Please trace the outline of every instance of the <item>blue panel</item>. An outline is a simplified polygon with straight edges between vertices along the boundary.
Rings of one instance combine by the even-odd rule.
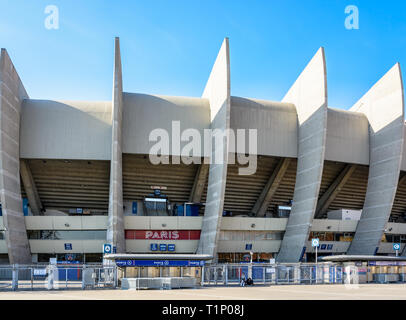
[[[137,214],[137,201],[133,201],[132,204],[132,212],[133,214]]]
[[[151,243],[150,246],[150,250],[153,251],[157,251],[158,249],[158,245],[155,243]]]
[[[252,244],[246,244],[245,249],[246,250],[252,250]]]
[[[159,251],[167,251],[167,245],[165,244],[159,244]]]
[[[175,251],[175,244],[168,244],[168,251]]]
[[[23,198],[23,210],[24,216],[28,216],[28,200],[27,198]]]
[[[263,274],[264,268],[262,267],[254,267],[253,265],[252,270],[252,279],[255,280],[263,280]]]
[[[64,244],[65,250],[72,250],[72,244],[70,243],[66,243]]]
[[[184,206],[182,205],[178,205],[177,208],[177,215],[180,216],[184,216]]]

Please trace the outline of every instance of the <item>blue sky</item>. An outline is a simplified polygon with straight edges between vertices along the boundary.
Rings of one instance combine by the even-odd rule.
[[[0,46],[7,49],[31,98],[78,100],[111,100],[114,38],[120,36],[123,71],[124,91],[186,96],[200,96],[203,90],[223,38],[230,37],[231,63],[231,87],[232,95],[279,101],[320,46],[325,48],[327,64],[329,106],[348,109],[387,71],[398,61],[406,71],[406,1],[300,0],[259,1],[221,0],[214,1],[182,0],[117,1],[59,0],[0,0]],[[47,30],[43,22],[47,16],[44,12],[46,5],[56,5],[59,9],[59,30]],[[344,11],[347,5],[356,5],[359,10],[359,30],[347,30],[344,26],[346,15]]]

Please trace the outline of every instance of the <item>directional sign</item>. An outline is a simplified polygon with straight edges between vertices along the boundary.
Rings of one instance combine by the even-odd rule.
[[[159,244],[159,251],[167,251],[167,245],[165,244]]]
[[[199,267],[204,266],[204,261],[200,260],[116,260],[116,265],[125,267],[126,266],[181,266]]]
[[[175,251],[175,244],[168,244],[168,251]]]
[[[318,247],[319,245],[319,239],[317,238],[313,238],[312,241],[312,247]]]
[[[65,250],[72,250],[72,244],[70,243],[65,243],[64,246]]]
[[[103,253],[106,254],[110,254],[112,251],[112,245],[110,244],[103,244]]]
[[[394,243],[393,246],[393,250],[398,251],[396,250],[400,250],[400,243]]]
[[[158,244],[154,243],[151,243],[150,246],[150,250],[153,251],[157,251],[158,249]]]

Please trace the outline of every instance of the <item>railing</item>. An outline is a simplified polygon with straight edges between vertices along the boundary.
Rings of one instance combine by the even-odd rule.
[[[101,288],[113,288],[117,287],[117,268],[113,266],[106,267],[99,264],[77,265],[59,265],[40,264],[36,265],[18,265],[0,266],[0,290],[42,290],[65,289],[83,289],[90,288],[94,289]]]
[[[225,264],[209,265],[204,267],[202,279],[202,285],[241,285],[244,279],[251,278],[255,284],[261,284],[266,285],[273,284],[277,285],[288,284],[329,284],[344,283],[345,274],[342,266],[334,265],[296,264],[292,265],[278,264],[254,264],[243,263],[239,264]]]

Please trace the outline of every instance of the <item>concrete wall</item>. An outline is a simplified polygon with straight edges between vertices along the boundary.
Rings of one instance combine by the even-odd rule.
[[[231,96],[231,108],[230,127],[236,132],[237,129],[257,129],[258,147],[258,154],[265,155],[269,155],[283,157],[297,157],[297,145],[298,129],[296,109],[293,104],[252,99]],[[247,140],[245,150],[249,151]]]
[[[307,240],[317,204],[323,169],[326,139],[327,117],[327,95],[326,72],[324,49],[320,48],[283,99],[283,102],[293,103],[296,107],[298,118],[298,152],[297,171],[292,208],[279,254],[277,258],[277,262],[298,262]]]
[[[353,106],[350,110],[365,114],[369,121],[370,147],[370,158],[368,182],[366,195],[360,221],[357,227],[356,233],[349,249],[348,253],[370,255],[374,254],[379,245],[386,224],[390,215],[397,188],[402,157],[404,138],[404,113],[402,79],[399,64],[397,64],[387,73]]]
[[[103,245],[105,242],[105,240],[29,240],[30,247],[32,253],[46,253],[50,254],[61,253],[102,253]],[[68,243],[72,244],[72,250],[65,250],[65,243]]]
[[[122,176],[122,118],[123,108],[122,85],[122,73],[120,49],[119,39],[115,37],[115,56],[113,82],[112,111],[112,129],[111,150],[110,173],[109,199],[108,216],[107,242],[113,245],[116,249],[116,253],[126,253],[124,231],[123,195]]]
[[[111,139],[111,102],[103,102],[36,100],[29,99],[23,102],[21,120],[20,157],[25,158],[56,159],[77,159],[110,160],[111,146],[109,142]]]
[[[204,135],[204,129],[210,129],[210,109],[208,99],[202,98],[174,97],[131,93],[123,93],[123,153],[142,154],[148,154],[152,146],[157,143],[153,141],[149,141],[149,136],[152,131],[156,129],[165,129],[169,134],[170,138],[172,135],[172,121],[180,121],[180,132],[190,128],[197,129],[202,138]],[[188,142],[183,140],[180,144],[180,151]],[[175,150],[174,155],[179,155],[179,151]],[[201,144],[201,152],[203,155],[203,144]],[[172,143],[170,147],[171,155],[172,153]]]
[[[27,263],[31,262],[31,257],[29,249],[22,208],[19,165],[20,161],[19,147],[20,141],[20,117],[22,100],[28,98],[27,94],[8,54],[5,49],[1,49],[0,60],[0,199],[1,201],[4,225],[6,229],[5,234],[8,250],[10,263]]]
[[[338,109],[328,108],[325,160],[338,161],[338,162],[360,164],[369,165],[369,142],[368,119],[364,114]]]
[[[227,131],[230,127],[230,67],[229,44],[227,37],[222,45],[203,93],[203,97],[209,100],[210,106],[211,128],[221,130],[224,134],[222,141],[219,145],[213,142],[212,149],[208,183],[207,196],[202,227],[201,235],[197,252],[201,254],[209,254],[216,258],[216,248],[223,210],[226,181],[227,176],[228,152],[228,137]]]

